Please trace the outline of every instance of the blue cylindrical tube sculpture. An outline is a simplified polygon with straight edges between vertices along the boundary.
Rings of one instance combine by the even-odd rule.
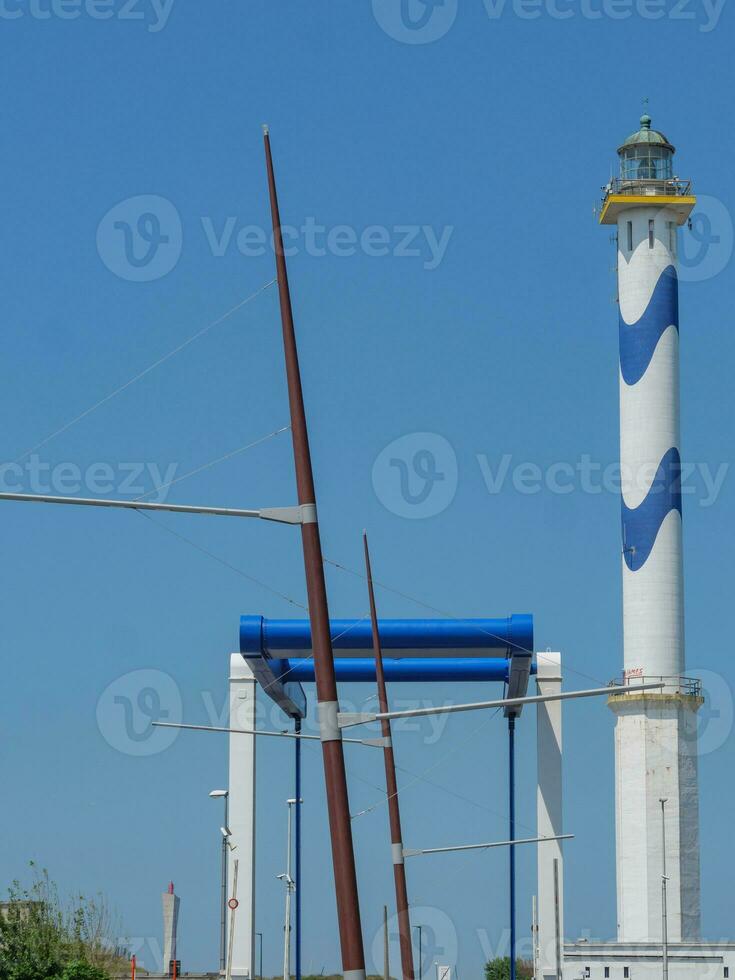
[[[509,617],[497,619],[385,619],[378,622],[385,657],[442,657],[463,657],[506,658],[520,652],[531,653],[533,649],[533,616],[516,614]],[[311,656],[311,634],[308,620],[273,620],[258,616],[244,615],[240,623],[240,651],[247,656],[261,655],[272,658]],[[371,623],[365,619],[337,619],[330,621],[335,658],[342,652],[364,650],[368,656],[372,649]]]

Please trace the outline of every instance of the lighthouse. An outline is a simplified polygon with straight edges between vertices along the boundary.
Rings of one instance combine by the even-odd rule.
[[[679,381],[679,325],[676,235],[696,204],[689,181],[674,176],[674,145],[643,116],[639,128],[619,147],[620,175],[606,185],[599,222],[617,228],[617,273],[619,316],[619,355],[624,673],[631,692],[608,699],[615,716],[616,854],[618,942],[653,942],[662,940],[662,877],[665,867],[669,942],[693,942],[700,938],[700,883],[696,713],[702,703],[698,683],[685,677]],[[635,691],[642,682],[662,681],[661,691]]]

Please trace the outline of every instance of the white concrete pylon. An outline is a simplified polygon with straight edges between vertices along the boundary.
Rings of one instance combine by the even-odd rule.
[[[660,799],[667,798],[666,856],[668,931],[670,942],[696,941],[700,934],[697,720],[695,716],[702,700],[694,695],[671,693],[612,696],[608,702],[616,716],[615,739],[618,922],[618,937],[621,942],[662,941],[661,878],[663,863]]]
[[[234,858],[238,859],[238,891],[237,928],[234,932],[232,964],[232,977],[239,978],[255,976],[255,880],[256,788],[256,737],[240,733],[231,733],[229,737],[229,836],[228,881],[233,882]],[[247,662],[239,652],[230,655],[229,692],[229,727],[255,729],[257,681]]]
[[[537,896],[539,980],[561,980],[563,968],[563,854],[561,841],[549,841],[538,845],[537,856],[538,891]],[[563,835],[562,790],[562,701],[548,701],[537,704],[537,834],[541,837],[553,837]],[[557,652],[537,653],[537,669],[536,682],[539,695],[559,694],[562,685],[561,654]]]
[[[177,953],[177,929],[179,905],[179,898],[175,895],[173,883],[171,883],[167,892],[163,893],[162,898],[163,924],[163,970],[167,975],[170,963],[178,958]]]

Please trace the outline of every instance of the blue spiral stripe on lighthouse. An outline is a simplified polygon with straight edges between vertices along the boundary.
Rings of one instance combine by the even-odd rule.
[[[625,562],[631,571],[636,571],[642,567],[651,553],[661,525],[671,510],[678,510],[680,516],[682,511],[681,494],[681,464],[679,450],[672,447],[663,457],[650,488],[644,500],[635,508],[629,508],[622,499],[622,524]]]
[[[681,516],[681,463],[678,447],[672,446],[662,457],[646,497],[636,508],[630,508],[621,500],[624,559],[629,569],[636,572],[643,566],[651,553],[663,521],[672,510],[678,510]],[[621,313],[619,321],[620,367],[623,380],[630,389],[644,378],[663,334],[672,325],[678,330],[678,281],[674,265],[667,265],[659,276],[648,304],[638,320],[631,324],[626,323]]]
[[[628,385],[634,385],[643,377],[649,365],[661,336],[669,326],[674,325],[678,330],[678,281],[676,271],[673,265],[669,265],[662,271],[646,308],[639,319],[631,324],[626,323],[621,313],[619,319],[620,366],[623,378]]]

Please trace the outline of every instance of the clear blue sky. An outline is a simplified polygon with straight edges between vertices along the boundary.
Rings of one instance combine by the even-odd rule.
[[[370,530],[376,577],[430,604],[466,617],[533,612],[539,649],[562,649],[570,688],[610,679],[621,667],[619,501],[614,492],[521,493],[509,479],[492,495],[482,475],[512,453],[511,466],[617,460],[617,325],[612,244],[592,213],[620,143],[636,126],[644,96],[654,121],[678,147],[677,173],[694,178],[719,241],[690,266],[681,293],[683,456],[710,469],[733,462],[734,412],[731,247],[733,10],[586,2],[500,7],[473,0],[425,11],[435,40],[402,25],[398,3],[194,2],[83,5],[1,0],[0,37],[4,81],[2,247],[2,460],[12,462],[273,278],[272,255],[242,255],[235,237],[244,226],[268,227],[260,122],[270,122],[285,223],[387,229],[343,256],[350,232],[334,232],[326,256],[302,242],[290,265],[326,556],[359,567],[361,528]],[[160,894],[172,878],[182,899],[180,953],[186,969],[217,967],[219,812],[206,793],[226,781],[226,742],[218,736],[181,734],[165,752],[135,757],[123,736],[104,736],[104,691],[121,676],[144,668],[171,675],[188,722],[209,723],[224,704],[228,653],[236,647],[239,614],[298,615],[291,605],[136,514],[4,505],[0,512],[4,557],[0,590],[3,664],[1,865],[4,879],[23,875],[29,858],[46,865],[63,890],[105,891],[131,937],[160,937]],[[26,488],[48,466],[61,493],[95,462],[113,468],[112,493],[128,496],[132,464],[152,464],[181,475],[287,424],[276,294],[273,288],[37,450],[36,476],[20,460]],[[734,746],[728,716],[735,670],[723,639],[734,583],[731,554],[735,484],[728,474],[713,506],[704,507],[701,480],[684,503],[688,664],[717,674],[701,777],[703,921],[708,936],[732,935],[730,867],[719,858],[732,830]],[[399,765],[444,787],[401,777],[407,845],[500,838],[506,831],[504,726],[469,715],[451,720],[435,745],[428,724],[399,740]],[[614,935],[613,718],[601,703],[578,703],[566,711],[566,820],[577,838],[567,850],[567,934]],[[457,931],[460,977],[478,977],[484,955],[477,929],[495,949],[506,925],[506,854],[427,860],[410,866],[410,895]],[[297,537],[284,528],[167,515],[159,522],[282,593],[304,601],[303,571]],[[294,496],[289,436],[285,433],[172,487],[168,499],[242,506],[290,503]],[[279,970],[285,798],[290,795],[290,750],[277,742],[260,749],[258,884],[266,973]],[[338,961],[318,749],[305,754],[305,968],[335,970]],[[456,494],[430,517],[403,517],[397,489],[374,462],[393,439],[430,432],[446,439],[457,460]],[[383,807],[354,820],[367,951],[392,892]],[[365,749],[348,754],[353,811],[369,808],[381,796],[382,760]],[[519,821],[534,828],[534,726],[530,716],[520,725]],[[330,568],[327,579],[334,616],[362,615],[367,607],[362,581]],[[526,935],[536,871],[530,850],[520,857],[519,920]],[[418,231],[418,255],[400,255],[405,225],[450,234],[440,257]],[[495,688],[393,690],[394,697],[467,699]],[[423,615],[423,608],[384,590],[378,597],[383,616]],[[113,206],[141,194],[165,198],[143,207],[157,218],[135,225],[136,201],[107,216]],[[104,495],[103,468],[71,492]],[[451,483],[452,454],[439,442],[438,464]],[[120,244],[131,230],[140,234],[130,263]],[[357,704],[368,692],[358,686],[342,693]],[[414,436],[407,459],[431,445]],[[159,233],[168,241],[150,264]]]

